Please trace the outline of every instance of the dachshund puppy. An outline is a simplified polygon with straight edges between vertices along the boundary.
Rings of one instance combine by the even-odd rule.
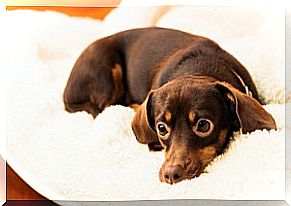
[[[232,136],[235,131],[246,133],[259,129],[276,129],[276,124],[272,116],[264,110],[258,98],[257,90],[249,73],[234,57],[222,49],[214,42],[206,38],[171,29],[157,28],[143,28],[124,31],[108,37],[98,40],[90,45],[80,56],[74,66],[66,86],[63,97],[66,110],[70,112],[85,111],[91,114],[95,117],[108,106],[119,104],[126,106],[137,104],[136,113],[132,122],[132,128],[138,142],[148,145],[150,150],[165,150],[165,160],[159,172],[160,181],[171,184],[198,176],[202,173],[207,164],[224,151]]]

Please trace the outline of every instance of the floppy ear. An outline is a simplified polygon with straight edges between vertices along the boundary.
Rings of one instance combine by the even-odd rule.
[[[136,137],[137,141],[143,144],[159,143],[156,133],[154,130],[154,122],[152,103],[153,92],[151,91],[148,95],[145,101],[137,108],[136,113],[131,124],[132,128],[133,131]]]
[[[217,82],[216,87],[222,92],[227,103],[227,106],[232,114],[232,119],[236,128],[235,130],[241,129],[243,133],[251,132],[258,129],[262,130],[265,129],[269,130],[276,129],[276,125],[275,121],[271,115],[267,112],[257,100],[241,92],[228,83],[222,82]]]

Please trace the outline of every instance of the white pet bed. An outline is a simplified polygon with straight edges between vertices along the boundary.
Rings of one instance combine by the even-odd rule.
[[[0,23],[6,28],[1,44],[6,61],[1,61],[0,66],[8,71],[10,78],[7,112],[7,161],[18,174],[39,193],[52,200],[133,200],[192,199],[284,199],[285,191],[285,145],[284,64],[284,12],[276,10],[265,10],[225,7],[140,7],[138,8],[117,8],[108,15],[104,21],[93,20],[88,18],[73,18],[55,12],[13,11],[7,13]],[[122,106],[110,106],[94,120],[85,112],[70,114],[64,111],[62,100],[62,93],[71,69],[78,56],[88,44],[99,38],[124,29],[154,26],[174,28],[211,38],[232,54],[247,67],[254,79],[259,92],[268,104],[265,108],[274,116],[278,127],[278,131],[256,131],[247,135],[237,135],[225,154],[215,159],[207,169],[208,173],[204,173],[198,178],[172,185],[159,182],[158,173],[164,157],[162,152],[149,152],[146,145],[141,145],[136,141],[130,126],[135,111]],[[291,96],[289,90],[285,99],[290,100]]]

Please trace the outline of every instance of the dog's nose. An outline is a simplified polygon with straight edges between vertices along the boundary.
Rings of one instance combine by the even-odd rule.
[[[183,168],[181,166],[177,165],[175,166],[168,166],[165,168],[164,177],[165,182],[169,183],[170,184],[176,183],[177,182],[181,180],[183,175]]]

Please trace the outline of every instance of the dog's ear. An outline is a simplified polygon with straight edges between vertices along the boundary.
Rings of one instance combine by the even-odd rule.
[[[215,82],[216,86],[223,95],[225,99],[228,108],[232,114],[231,120],[233,121],[235,132],[240,128],[243,133],[251,132],[258,129],[262,130],[263,129],[271,130],[272,129],[276,129],[276,125],[275,121],[271,115],[266,111],[258,101],[250,96],[243,93],[229,84],[224,82]]]
[[[154,118],[153,113],[153,103],[152,105],[154,91],[151,91],[148,95],[145,101],[136,109],[136,113],[134,117],[131,126],[132,124],[132,129],[136,137],[137,141],[143,144],[157,143],[159,142],[154,128],[155,126]]]

